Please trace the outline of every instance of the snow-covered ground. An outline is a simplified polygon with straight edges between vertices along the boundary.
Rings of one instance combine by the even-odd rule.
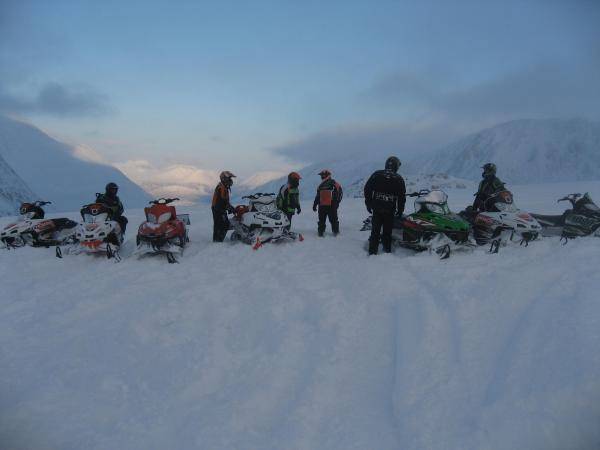
[[[191,214],[190,245],[180,264],[170,265],[162,258],[124,259],[120,264],[83,255],[55,259],[53,249],[24,249],[0,252],[0,449],[362,449],[586,449],[600,446],[600,276],[600,239],[581,239],[562,246],[557,239],[544,239],[527,247],[506,247],[493,256],[480,249],[442,261],[433,256],[398,249],[393,255],[365,256],[366,233],[358,231],[365,214],[361,199],[346,199],[341,208],[342,235],[317,239],[315,215],[307,202],[292,225],[307,238],[300,244],[266,245],[257,252],[242,244],[212,244],[209,207],[187,208]],[[523,208],[547,213],[563,211],[554,199],[571,192],[588,190],[600,200],[600,182],[513,187],[516,199]],[[451,209],[457,210],[472,200],[472,192],[459,189],[449,192]],[[130,210],[129,247],[143,214]]]

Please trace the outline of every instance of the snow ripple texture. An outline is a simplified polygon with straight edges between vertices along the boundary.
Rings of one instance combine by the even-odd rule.
[[[365,213],[361,200],[348,198],[341,211],[342,233],[339,237],[316,238],[316,218],[307,202],[292,225],[307,238],[299,244],[266,245],[256,252],[241,244],[211,244],[211,221],[208,207],[181,209],[192,214],[191,243],[179,264],[169,265],[163,258],[125,258],[121,264],[82,255],[56,260],[51,248],[0,252],[0,449],[377,449],[589,449],[600,445],[600,306],[598,302],[600,239],[581,239],[564,246],[554,239],[502,248],[498,255],[488,255],[483,248],[442,261],[433,256],[404,250],[369,258],[364,253],[366,234],[358,231]],[[554,199],[582,186],[560,184],[514,188],[520,207],[548,213],[561,211]],[[128,253],[143,213],[129,210]],[[473,199],[463,189],[448,193],[454,211]],[[600,196],[600,183],[586,184],[593,196]]]

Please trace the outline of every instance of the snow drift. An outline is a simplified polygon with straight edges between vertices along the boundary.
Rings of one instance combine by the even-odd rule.
[[[27,201],[32,202],[38,199],[37,197],[20,177],[14,171],[0,155],[0,216],[7,215],[14,215],[18,209],[20,204]]]

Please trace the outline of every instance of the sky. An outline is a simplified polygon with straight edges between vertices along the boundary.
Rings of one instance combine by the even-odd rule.
[[[108,162],[122,164],[148,162],[155,167],[171,164],[190,164],[206,170],[231,170],[247,177],[259,171],[287,170],[325,157],[344,158],[374,150],[402,155],[432,150],[466,134],[508,120],[537,117],[581,117],[600,121],[600,2],[594,0],[468,1],[224,1],[50,1],[0,0],[0,112],[32,123],[59,139],[92,148]]]

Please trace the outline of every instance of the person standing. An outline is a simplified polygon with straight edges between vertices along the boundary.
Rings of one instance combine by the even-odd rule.
[[[324,169],[319,174],[322,180],[317,190],[313,205],[313,211],[318,211],[318,236],[323,238],[326,227],[326,220],[328,217],[333,234],[337,236],[339,232],[338,208],[343,196],[342,186],[332,178],[330,170]]]
[[[391,237],[394,218],[395,214],[401,216],[404,211],[406,196],[406,192],[404,179],[397,173],[401,163],[397,157],[391,156],[385,161],[385,169],[376,171],[372,174],[366,183],[364,189],[365,204],[368,212],[372,214],[372,226],[371,235],[369,241],[369,255],[377,255],[380,239],[383,245],[383,248],[386,253],[391,253]]]
[[[291,225],[292,218],[295,213],[300,214],[301,212],[301,208],[299,198],[299,184],[301,177],[297,172],[292,172],[288,175],[287,184],[282,185],[277,196],[276,203],[278,208],[285,213]]]
[[[231,171],[223,171],[220,175],[220,182],[216,187],[213,195],[211,208],[213,216],[213,242],[223,242],[227,233],[230,224],[227,215],[228,212],[232,213],[234,209],[230,202],[230,191],[233,184],[233,178],[236,177]]]

